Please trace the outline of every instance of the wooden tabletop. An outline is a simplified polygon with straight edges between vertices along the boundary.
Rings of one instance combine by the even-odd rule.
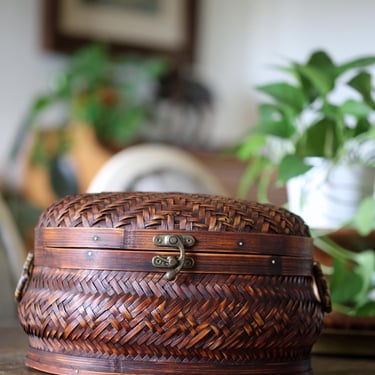
[[[0,326],[0,375],[41,375],[41,372],[27,368],[24,364],[24,357],[27,350],[27,337],[18,326]],[[328,356],[324,356],[312,355],[312,364],[314,371],[314,375],[375,375],[375,358],[351,358]]]

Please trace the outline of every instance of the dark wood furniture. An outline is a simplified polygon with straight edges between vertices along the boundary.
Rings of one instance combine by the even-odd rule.
[[[24,364],[24,359],[27,349],[27,337],[19,327],[16,325],[0,325],[0,375],[43,375],[41,372],[27,368]],[[375,358],[356,358],[313,355],[312,360],[314,375],[373,375],[375,372]]]

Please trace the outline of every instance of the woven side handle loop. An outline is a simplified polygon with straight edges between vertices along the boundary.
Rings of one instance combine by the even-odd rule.
[[[179,249],[180,253],[178,258],[174,256],[167,256],[167,257],[158,255],[154,256],[152,260],[152,266],[160,268],[173,268],[166,273],[166,277],[169,281],[173,280],[183,267],[188,268],[192,268],[194,265],[194,259],[190,257],[186,257],[185,250],[185,246],[188,247],[195,245],[195,240],[193,236],[187,235],[166,234],[162,235],[158,234],[153,237],[153,242],[156,246],[160,246],[173,247]]]
[[[14,295],[17,302],[20,302],[22,298],[28,287],[32,273],[34,264],[34,254],[33,252],[29,252],[24,263],[22,273],[18,282],[16,288]]]
[[[330,294],[328,286],[323,274],[320,263],[315,261],[313,264],[313,287],[317,300],[321,303],[323,311],[327,313],[331,312],[332,308]]]

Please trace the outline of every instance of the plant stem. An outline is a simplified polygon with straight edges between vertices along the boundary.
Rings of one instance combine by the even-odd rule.
[[[342,247],[336,243],[327,236],[326,235],[324,236],[318,237],[314,237],[314,244],[320,249],[328,254],[334,258],[340,259],[346,261],[352,261],[356,263],[357,263],[357,259],[356,254]]]

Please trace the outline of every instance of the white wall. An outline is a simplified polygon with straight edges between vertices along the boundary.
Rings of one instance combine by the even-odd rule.
[[[269,69],[271,65],[282,62],[284,58],[305,59],[308,53],[317,48],[326,48],[337,61],[366,54],[375,54],[373,38],[375,34],[375,25],[373,18],[375,11],[375,1],[368,0],[201,0],[202,4],[200,29],[196,70],[214,91],[216,98],[215,126],[212,138],[214,143],[221,145],[229,143],[239,138],[248,125],[254,122],[256,109],[256,92],[252,89],[254,85],[275,78],[276,74]],[[0,176],[5,174],[7,156],[22,118],[33,95],[47,86],[49,78],[56,72],[64,61],[57,56],[49,54],[41,50],[39,41],[40,37],[40,2],[36,0],[0,0],[0,80],[2,88],[0,95]]]
[[[314,49],[325,48],[335,60],[340,61],[366,54],[375,54],[375,45],[373,39],[375,28],[373,17],[375,13],[375,1],[369,0],[205,0],[203,5],[203,20],[198,69],[216,90],[219,100],[216,116],[216,128],[215,137],[219,143],[223,140],[230,141],[237,139],[256,118],[256,93],[253,87],[262,82],[279,78],[281,74],[271,70],[271,66],[285,62],[287,58],[304,60]]]
[[[61,65],[63,60],[55,56],[41,51],[40,44],[40,37],[41,33],[39,4],[39,0],[0,0],[0,82],[1,86],[0,93],[0,177],[12,171],[12,166],[8,165],[6,161],[11,149],[16,134],[32,99],[36,94],[45,90],[49,82],[49,78]]]

